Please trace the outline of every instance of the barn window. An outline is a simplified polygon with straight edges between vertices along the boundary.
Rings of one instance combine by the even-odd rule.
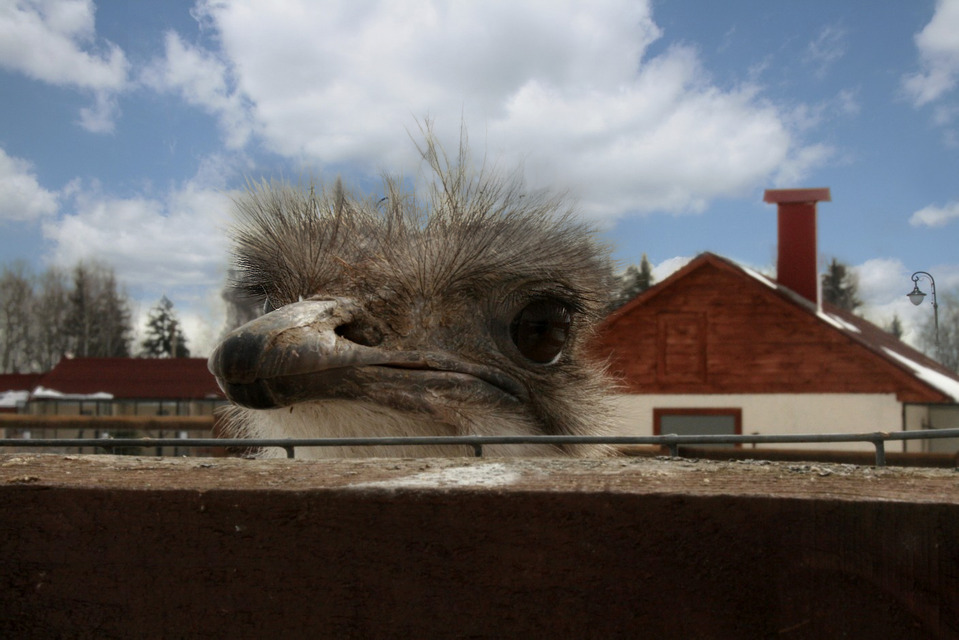
[[[657,408],[653,410],[654,434],[659,435],[673,434],[680,435],[742,435],[742,410],[738,408],[699,408],[661,409]]]

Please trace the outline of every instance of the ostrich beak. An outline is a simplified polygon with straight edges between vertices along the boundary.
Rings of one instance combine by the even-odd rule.
[[[428,351],[395,349],[359,344],[337,334],[337,328],[347,325],[361,313],[360,308],[348,299],[310,300],[289,304],[244,325],[227,335],[210,356],[208,366],[229,399],[237,404],[254,409],[272,409],[304,402],[328,399],[350,399],[370,401],[398,409],[434,412],[436,397],[469,398],[508,403],[521,402],[527,398],[525,387],[500,370],[467,361],[445,350]]]

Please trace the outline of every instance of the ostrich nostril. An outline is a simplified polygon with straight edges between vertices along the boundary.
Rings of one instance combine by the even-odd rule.
[[[360,321],[354,321],[341,325],[335,328],[335,334],[358,345],[372,347],[379,346],[383,340],[383,334],[378,328],[366,322]]]

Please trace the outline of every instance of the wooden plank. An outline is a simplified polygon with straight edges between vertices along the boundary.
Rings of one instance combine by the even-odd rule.
[[[959,636],[959,475],[952,469],[876,469],[849,465],[705,462],[627,458],[595,460],[505,459],[262,461],[227,459],[136,459],[108,456],[37,455],[0,456],[0,636],[13,638],[82,637],[653,637],[657,638],[818,637],[934,638]]]

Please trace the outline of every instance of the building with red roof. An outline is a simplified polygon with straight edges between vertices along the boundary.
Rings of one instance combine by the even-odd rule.
[[[15,413],[25,405],[31,391],[39,384],[42,374],[0,374],[0,413]]]
[[[779,277],[774,280],[712,253],[705,253],[611,314],[601,325],[596,344],[597,355],[608,362],[610,370],[620,381],[625,392],[618,398],[624,435],[699,434],[782,434],[875,432],[959,427],[959,376],[864,319],[820,301],[815,242],[815,202],[829,199],[828,189],[767,192],[767,201],[779,204]],[[908,451],[955,451],[959,443],[952,439],[909,442]],[[868,448],[872,445],[852,443],[829,448]]]
[[[7,413],[26,414],[24,418],[0,421],[0,436],[13,439],[143,437],[160,438],[209,437],[215,430],[214,410],[228,403],[203,358],[157,359],[111,358],[64,358],[46,374],[0,375],[0,409]],[[156,455],[219,455],[223,453],[212,449],[185,449],[177,447],[157,448]],[[76,449],[81,452],[94,449],[87,447]]]
[[[41,376],[31,391],[26,412],[39,415],[212,415],[214,408],[227,402],[203,358],[144,359],[140,358],[64,358],[49,372]]]

